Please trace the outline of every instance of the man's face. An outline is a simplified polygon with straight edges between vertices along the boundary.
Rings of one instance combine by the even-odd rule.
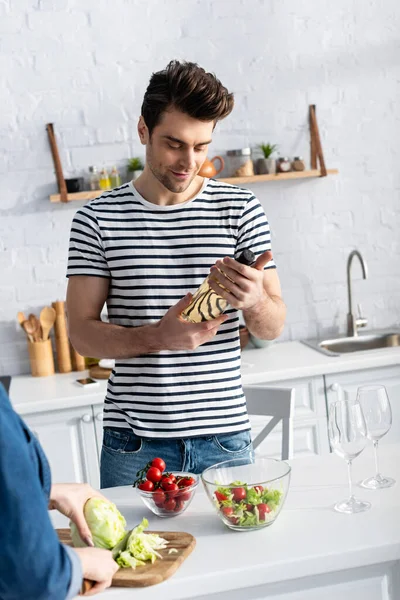
[[[182,193],[188,188],[199,171],[206,157],[214,125],[213,121],[205,122],[195,119],[175,109],[171,109],[163,114],[161,121],[153,130],[151,138],[142,118],[139,123],[139,132],[142,143],[146,143],[146,162],[156,179],[170,191],[176,193]]]

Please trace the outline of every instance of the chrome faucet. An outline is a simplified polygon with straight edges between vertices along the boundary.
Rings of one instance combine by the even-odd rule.
[[[358,305],[359,313],[359,317],[357,318],[353,315],[352,308],[352,300],[351,277],[351,269],[353,258],[357,257],[360,262],[362,270],[363,280],[368,278],[367,266],[361,254],[358,250],[353,250],[350,254],[347,261],[347,280],[348,302],[347,327],[347,337],[354,337],[358,335],[358,328],[365,327],[368,323],[367,319],[362,317],[360,313],[361,313],[360,305]]]

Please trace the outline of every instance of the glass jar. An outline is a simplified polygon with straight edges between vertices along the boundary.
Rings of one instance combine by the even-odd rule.
[[[292,163],[292,167],[294,171],[304,171],[305,169],[305,163],[302,157],[296,156],[298,157],[294,157],[294,159]]]
[[[291,162],[288,157],[279,157],[277,163],[277,172],[283,173],[290,172],[291,170]]]
[[[254,176],[254,169],[253,162],[251,158],[251,148],[244,148],[237,150],[231,150],[227,151],[227,155],[229,163],[229,177],[239,177]]]

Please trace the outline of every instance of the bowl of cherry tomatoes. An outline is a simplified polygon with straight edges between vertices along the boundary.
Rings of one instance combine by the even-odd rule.
[[[144,503],[153,513],[160,517],[171,517],[176,516],[184,512],[188,507],[192,500],[200,480],[198,475],[188,472],[167,472],[164,460],[160,458],[156,458],[151,461],[137,474],[138,478],[133,485],[137,490],[137,492]]]

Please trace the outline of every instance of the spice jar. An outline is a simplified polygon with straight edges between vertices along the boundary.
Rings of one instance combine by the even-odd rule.
[[[305,163],[302,157],[294,157],[294,159],[292,163],[292,167],[294,171],[304,171],[305,169]]]
[[[291,171],[291,163],[288,157],[279,157],[277,163],[277,171],[281,173],[285,173]]]
[[[254,169],[253,162],[251,158],[251,148],[244,148],[237,150],[229,150],[227,154],[229,162],[229,166],[230,176],[235,177],[239,177],[254,176]]]

